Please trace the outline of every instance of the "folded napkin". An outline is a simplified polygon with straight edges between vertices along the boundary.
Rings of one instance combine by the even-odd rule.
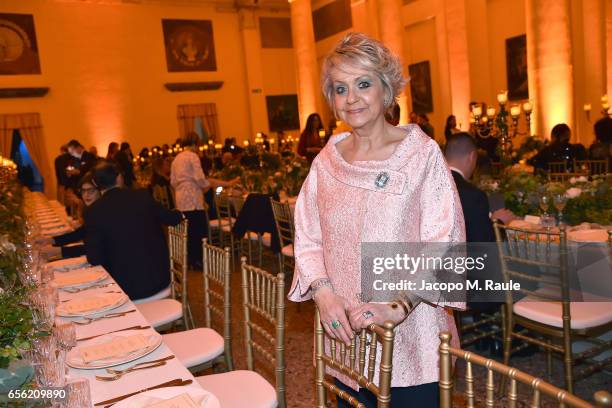
[[[148,405],[144,405],[143,407],[150,408],[200,408],[206,406],[201,403],[208,399],[207,396],[203,396],[197,400],[205,400],[197,402],[187,393],[183,393],[172,398],[164,400],[157,398],[150,398],[158,401]]]
[[[522,220],[512,220],[508,225],[509,227],[521,229],[532,230],[539,229],[539,225],[534,223]]]
[[[88,262],[86,256],[82,256],[80,257],[63,259],[47,263],[47,267],[59,271],[63,271],[75,269],[88,265]]]
[[[579,230],[573,231],[568,232],[567,239],[571,241],[580,242],[607,242],[608,238],[607,230],[603,229],[583,229]]]
[[[89,268],[85,268],[80,270],[76,270],[59,275],[56,275],[53,281],[53,285],[57,287],[62,287],[75,286],[97,281],[103,279],[107,275],[105,270],[99,266]]]
[[[59,315],[71,315],[100,310],[107,307],[118,304],[126,297],[121,293],[104,293],[92,296],[80,297],[72,299],[59,305],[57,310]]]
[[[149,343],[146,337],[141,334],[135,334],[137,335],[125,336],[112,336],[109,340],[102,343],[90,346],[84,346],[79,348],[79,353],[84,363],[90,363],[95,361],[106,360],[126,356],[136,351],[149,347]]]

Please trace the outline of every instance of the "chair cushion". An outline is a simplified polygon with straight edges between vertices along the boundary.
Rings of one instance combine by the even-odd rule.
[[[220,224],[223,226],[226,225],[228,225],[228,220],[224,219],[220,221],[219,219],[213,219],[215,220],[210,220],[209,223],[210,227],[214,229],[218,229]],[[235,218],[232,218],[232,225],[235,221]]]
[[[157,300],[168,298],[171,296],[171,288],[169,285],[168,287],[157,293],[149,297],[141,299],[131,300],[135,304],[141,304],[146,303]]]
[[[182,318],[183,315],[181,303],[173,299],[162,299],[146,303],[135,305],[140,312],[150,324],[152,327],[156,328],[167,324]]]
[[[266,232],[262,234],[262,245],[268,247],[272,246],[271,245],[271,234]],[[257,233],[250,231],[248,233],[248,239],[252,240],[253,241],[258,241],[258,237]]]
[[[571,329],[584,329],[596,327],[612,321],[612,302],[570,302]],[[516,314],[531,320],[559,328],[563,328],[562,321],[562,306],[561,302],[544,302],[532,301],[527,297],[515,303],[513,309]]]
[[[163,341],[172,351],[183,365],[189,368],[203,364],[214,359],[223,353],[224,349],[224,339],[215,330],[208,328],[197,328],[190,330],[162,335]]]
[[[246,370],[238,370],[219,374],[196,377],[197,382],[206,390],[209,391],[215,395],[223,408],[273,408],[278,406],[275,388],[259,374],[255,372]]]
[[[292,243],[288,245],[284,246],[281,251],[282,254],[289,257],[294,257],[294,252]]]

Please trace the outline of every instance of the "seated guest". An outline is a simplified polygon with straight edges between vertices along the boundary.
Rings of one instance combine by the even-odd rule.
[[[536,170],[544,171],[548,171],[548,163],[555,162],[566,161],[569,169],[573,170],[573,160],[585,160],[587,157],[586,149],[580,144],[570,144],[571,131],[568,125],[564,124],[556,124],[551,131],[551,143],[543,149],[535,156],[530,160],[529,164],[533,165]]]
[[[124,179],[125,185],[131,188],[133,185],[135,178],[133,166],[133,154],[130,145],[126,142],[121,143],[119,152],[115,155],[115,161],[119,167]]]
[[[111,275],[131,299],[135,300],[149,297],[167,288],[170,282],[169,254],[163,230],[163,225],[177,225],[183,217],[180,212],[167,210],[157,203],[146,190],[136,190],[120,188],[122,177],[116,165],[108,162],[102,162],[93,169],[93,180],[100,190],[102,197],[91,205],[84,217],[86,228],[85,240],[87,259],[93,265],[102,265]]]
[[[509,210],[503,209],[497,210],[491,216],[487,194],[468,181],[475,170],[478,156],[476,143],[469,133],[461,132],[450,136],[446,144],[445,155],[458,191],[463,210],[466,227],[466,242],[494,242],[495,240],[491,219],[494,218],[506,223],[516,218]]]
[[[85,237],[85,231],[84,224],[83,224],[71,232],[57,236],[52,238],[52,245],[54,246],[61,247],[61,252],[62,258],[70,258],[85,255],[85,245],[71,245],[82,241]],[[85,206],[83,213],[101,196],[93,181],[92,173],[91,172],[84,175],[79,184],[79,192],[82,200]]]
[[[167,197],[167,203],[160,203],[167,209],[175,209],[173,194],[173,190],[170,184],[171,164],[171,159],[164,157],[158,157],[153,162],[152,170],[153,170],[149,189],[153,197],[157,199],[155,191],[161,189],[165,197]]]
[[[608,159],[612,163],[612,118],[606,117],[598,120],[594,125],[594,131],[596,139],[594,143],[589,148],[589,158],[592,160],[604,160]]]

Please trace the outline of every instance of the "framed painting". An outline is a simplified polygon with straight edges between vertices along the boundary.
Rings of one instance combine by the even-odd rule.
[[[29,14],[16,14],[0,13],[0,75],[17,75],[40,74],[41,72],[33,15]]]
[[[429,61],[424,61],[409,65],[410,86],[412,101],[412,110],[417,113],[428,113],[433,112],[433,102],[431,80],[430,65]]]
[[[162,19],[162,25],[166,55],[167,67],[169,72],[204,71],[217,71],[216,62],[212,21],[208,20],[188,20]]]
[[[526,34],[506,39],[506,67],[507,79],[508,99],[511,100],[529,99],[527,62]]]
[[[299,121],[298,100],[297,95],[293,94],[289,95],[272,95],[266,96],[266,101],[269,127],[270,131],[274,132],[299,129],[300,125]]]

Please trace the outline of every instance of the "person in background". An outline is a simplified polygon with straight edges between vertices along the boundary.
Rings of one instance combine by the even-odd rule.
[[[123,179],[117,165],[106,161],[101,161],[93,170],[93,181],[100,190],[102,196],[90,206],[84,215],[86,256],[91,265],[102,265],[131,299],[136,300],[152,296],[166,289],[170,283],[169,253],[164,233],[163,226],[176,225],[184,218],[180,212],[165,209],[151,197],[147,190],[141,190],[120,188]]]
[[[592,160],[608,160],[608,166],[612,165],[612,118],[606,117],[598,120],[594,125],[594,131],[596,139],[589,148],[589,158]]]
[[[100,157],[98,155],[97,147],[95,146],[91,146],[88,151],[96,158],[96,160],[100,159]]]
[[[67,145],[67,150],[71,157],[65,170],[68,179],[67,186],[75,195],[78,188],[78,184],[82,176],[93,168],[97,162],[97,158],[87,151],[86,151],[81,143],[76,140],[71,140]]]
[[[418,116],[416,112],[412,111],[411,111],[409,115],[409,123],[412,124],[418,124]]]
[[[301,134],[299,140],[297,151],[298,155],[305,157],[310,162],[312,162],[316,156],[321,150],[322,146],[322,139],[318,132],[324,129],[319,113],[313,113],[308,116],[305,128]]]
[[[67,145],[62,145],[60,148],[60,154],[55,158],[54,162],[54,166],[57,183],[57,199],[62,203],[64,202],[64,198],[65,190],[67,186],[68,182],[68,176],[66,170],[71,159],[71,157],[68,152]]]
[[[207,179],[203,171],[198,154],[196,153],[199,140],[198,134],[194,132],[189,132],[182,141],[183,151],[176,156],[171,165],[170,182],[175,192],[175,207],[184,214],[188,221],[188,256],[190,265],[199,270],[202,266],[202,239],[208,234],[208,222],[204,200],[204,195],[211,187],[216,188],[217,186],[228,187],[236,185],[239,179],[228,182],[214,179]]]
[[[425,134],[426,134],[435,140],[434,133],[434,129],[432,125],[430,124],[429,119],[426,114],[422,113],[421,112],[418,116],[417,122]]]
[[[133,161],[133,155],[129,143],[123,142],[121,144],[119,152],[115,155],[115,160],[124,178],[125,184],[128,188],[132,188],[135,178],[134,174]]]
[[[456,117],[453,115],[449,115],[446,120],[445,128],[444,133],[446,141],[447,140],[454,134],[461,132],[461,130],[457,128],[457,124]]]
[[[569,170],[573,172],[573,160],[585,160],[587,157],[586,149],[580,144],[570,144],[571,130],[567,124],[562,123],[554,126],[551,131],[551,143],[545,147],[535,156],[529,162],[537,171],[548,171],[548,166],[550,162],[558,162],[565,161]]]
[[[114,142],[110,142],[112,143],[109,143],[106,158],[106,160],[110,161],[114,160],[116,155],[119,151],[119,147],[118,143]]]
[[[165,157],[158,157],[153,161],[152,170],[152,174],[149,189],[154,198],[160,202],[166,209],[175,209],[174,198],[174,193],[170,184],[171,166],[172,159]],[[165,198],[163,202],[159,200],[158,193],[158,189]]]

